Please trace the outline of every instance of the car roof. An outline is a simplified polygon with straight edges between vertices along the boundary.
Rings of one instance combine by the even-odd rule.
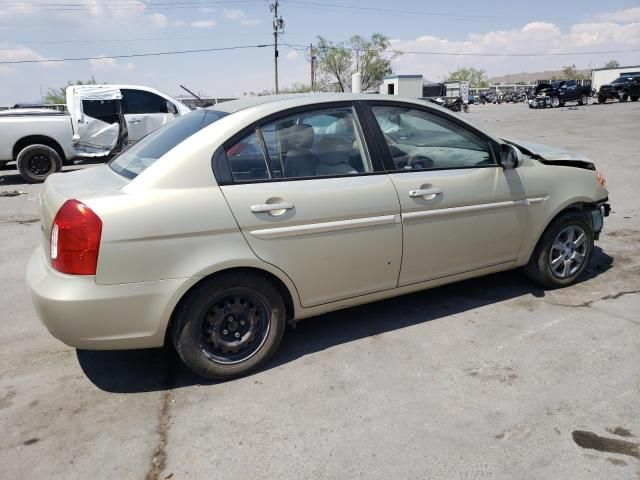
[[[271,104],[275,106],[281,102],[283,108],[290,108],[321,103],[362,100],[375,101],[393,101],[398,102],[413,103],[432,108],[441,110],[441,107],[435,105],[429,102],[415,98],[408,98],[391,95],[369,94],[335,93],[305,93],[301,94],[293,94],[271,95],[249,97],[223,102],[206,108],[206,109],[220,111],[231,114],[249,108],[267,104]]]

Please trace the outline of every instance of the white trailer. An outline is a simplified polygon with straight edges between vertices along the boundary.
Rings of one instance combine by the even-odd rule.
[[[598,92],[602,85],[610,83],[617,78],[623,75],[636,74],[640,74],[640,65],[636,65],[634,66],[627,66],[612,68],[606,68],[592,69],[591,74],[592,89]]]

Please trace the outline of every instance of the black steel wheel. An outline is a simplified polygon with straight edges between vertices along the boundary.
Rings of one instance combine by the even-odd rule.
[[[42,183],[51,173],[59,172],[62,168],[62,161],[59,154],[52,148],[46,145],[36,144],[23,148],[19,153],[16,160],[18,169],[21,176],[29,183]]]
[[[249,273],[234,272],[206,280],[187,296],[175,312],[172,335],[176,350],[181,359],[192,371],[206,378],[220,380],[234,378],[250,372],[265,362],[276,350],[282,337],[286,323],[284,302],[278,290],[266,277]]]

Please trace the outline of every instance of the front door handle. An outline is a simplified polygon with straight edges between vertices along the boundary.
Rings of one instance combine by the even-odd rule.
[[[270,213],[273,215],[280,215],[286,211],[294,208],[294,204],[287,202],[281,202],[283,203],[266,204],[252,205],[250,208],[252,213]]]
[[[409,197],[414,198],[422,197],[426,200],[431,200],[442,194],[442,190],[435,188],[429,189],[421,189],[413,190],[409,191]]]

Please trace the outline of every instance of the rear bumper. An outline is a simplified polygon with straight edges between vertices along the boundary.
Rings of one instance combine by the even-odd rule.
[[[27,270],[27,282],[35,309],[40,319],[51,334],[67,345],[78,348],[100,350],[146,348],[162,346],[171,314],[181,296],[198,279],[178,279],[111,285],[97,285],[93,276],[74,276],[62,274],[52,269],[45,260],[42,246],[31,255]]]

